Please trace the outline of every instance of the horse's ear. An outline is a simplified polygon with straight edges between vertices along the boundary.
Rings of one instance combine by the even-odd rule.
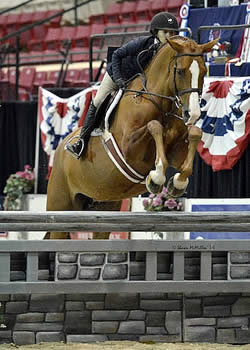
[[[167,38],[167,41],[172,48],[179,53],[183,51],[183,46],[179,43],[169,38]]]
[[[211,51],[211,50],[215,44],[219,41],[219,38],[218,38],[214,40],[198,46],[201,48],[202,52],[202,53]]]

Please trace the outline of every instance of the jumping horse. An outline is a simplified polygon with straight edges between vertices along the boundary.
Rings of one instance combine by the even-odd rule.
[[[63,140],[56,150],[52,172],[48,183],[47,206],[47,211],[59,211],[84,210],[86,197],[92,198],[98,201],[119,201],[126,198],[130,198],[146,192],[156,193],[160,192],[166,180],[165,174],[167,167],[171,166],[179,171],[167,183],[169,197],[180,197],[185,191],[188,185],[188,179],[193,170],[193,162],[197,145],[201,138],[201,130],[194,125],[200,114],[200,106],[199,102],[206,70],[203,54],[210,51],[217,41],[216,40],[200,45],[191,39],[179,36],[174,36],[158,49],[154,57],[145,70],[129,83],[112,115],[112,122],[105,121],[104,133],[99,136],[90,138],[85,154],[78,161],[64,149],[66,143],[73,137],[79,134],[80,130],[74,131]],[[49,232],[46,238],[55,239],[69,238],[69,233],[59,232]]]

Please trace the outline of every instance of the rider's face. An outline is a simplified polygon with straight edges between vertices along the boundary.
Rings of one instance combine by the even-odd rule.
[[[172,36],[176,34],[175,33],[174,31],[166,30],[159,30],[157,34],[158,39],[162,42],[160,43],[164,43],[168,40],[166,39]]]

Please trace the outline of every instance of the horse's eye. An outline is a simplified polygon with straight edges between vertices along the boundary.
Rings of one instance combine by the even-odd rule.
[[[177,72],[179,76],[184,76],[185,70],[186,69],[177,69]]]

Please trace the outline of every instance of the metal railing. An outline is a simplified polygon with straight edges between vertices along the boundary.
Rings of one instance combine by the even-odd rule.
[[[233,30],[241,30],[250,27],[250,24],[242,24],[240,25],[223,25],[213,26],[215,25],[200,26],[197,31],[197,42],[200,43],[201,43],[201,32],[207,30],[215,29],[220,30],[227,29],[232,31]]]
[[[28,4],[29,3],[35,1],[33,0],[28,0],[26,1],[25,1],[15,6],[7,8],[1,11],[0,10],[0,15],[4,15],[3,14],[11,12],[13,10],[19,9],[20,8]]]
[[[16,60],[15,66],[16,68],[16,99],[18,99],[19,74],[20,58],[20,35],[25,32],[30,30],[37,26],[39,26],[48,22],[57,17],[61,16],[66,13],[71,11],[75,11],[80,7],[93,1],[95,0],[84,0],[78,4],[75,0],[75,5],[67,9],[60,11],[57,12],[57,13],[47,17],[44,19],[37,21],[22,28],[14,32],[8,34],[0,38],[0,44],[7,40],[12,38],[16,38],[16,48],[15,46]],[[64,57],[62,57],[62,64],[65,62]],[[3,67],[6,65],[2,64],[1,66]]]

